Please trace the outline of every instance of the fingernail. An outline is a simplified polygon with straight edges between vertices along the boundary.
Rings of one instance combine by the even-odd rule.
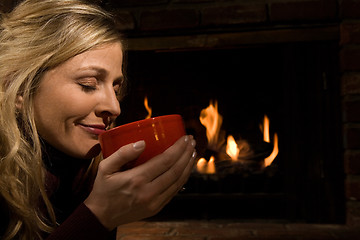
[[[143,149],[145,146],[145,141],[144,140],[140,140],[140,141],[133,143],[133,148],[137,150]]]
[[[188,142],[190,138],[189,138],[188,134],[187,137],[186,135],[184,141],[187,142]]]
[[[195,150],[192,155],[192,158],[196,158],[197,154],[197,152]]]
[[[196,146],[196,142],[197,141],[193,140],[192,139],[191,144],[194,148]]]

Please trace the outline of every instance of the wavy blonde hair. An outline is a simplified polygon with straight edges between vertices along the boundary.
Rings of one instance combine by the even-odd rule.
[[[41,151],[41,146],[35,125],[33,109],[33,97],[38,87],[44,72],[55,67],[78,54],[103,44],[119,41],[122,41],[111,15],[97,6],[78,0],[26,0],[21,3],[10,13],[1,15],[0,36],[0,153],[0,202],[5,203],[5,210],[9,218],[9,222],[3,239],[40,239],[43,232],[51,232],[56,225],[56,221],[53,210],[45,191],[44,172]],[[40,206],[45,205],[45,211]]]

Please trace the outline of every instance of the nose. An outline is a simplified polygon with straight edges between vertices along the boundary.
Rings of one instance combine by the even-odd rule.
[[[110,87],[104,90],[104,91],[99,102],[96,112],[96,115],[100,117],[106,117],[115,118],[120,115],[121,111],[120,104],[114,91],[113,87],[112,86]]]

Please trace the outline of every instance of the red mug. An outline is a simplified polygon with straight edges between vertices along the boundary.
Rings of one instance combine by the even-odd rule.
[[[109,130],[99,135],[99,139],[102,150],[103,157],[106,158],[115,152],[122,146],[142,140],[144,140],[146,144],[144,152],[136,159],[126,164],[122,169],[130,169],[143,163],[155,156],[163,152],[180,138],[186,134],[182,117],[179,115],[175,114],[173,115],[167,115],[150,118],[122,125]]]

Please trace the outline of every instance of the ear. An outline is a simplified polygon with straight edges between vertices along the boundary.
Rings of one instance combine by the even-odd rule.
[[[23,106],[23,97],[19,95],[18,95],[16,99],[15,104],[17,110],[21,110]]]

